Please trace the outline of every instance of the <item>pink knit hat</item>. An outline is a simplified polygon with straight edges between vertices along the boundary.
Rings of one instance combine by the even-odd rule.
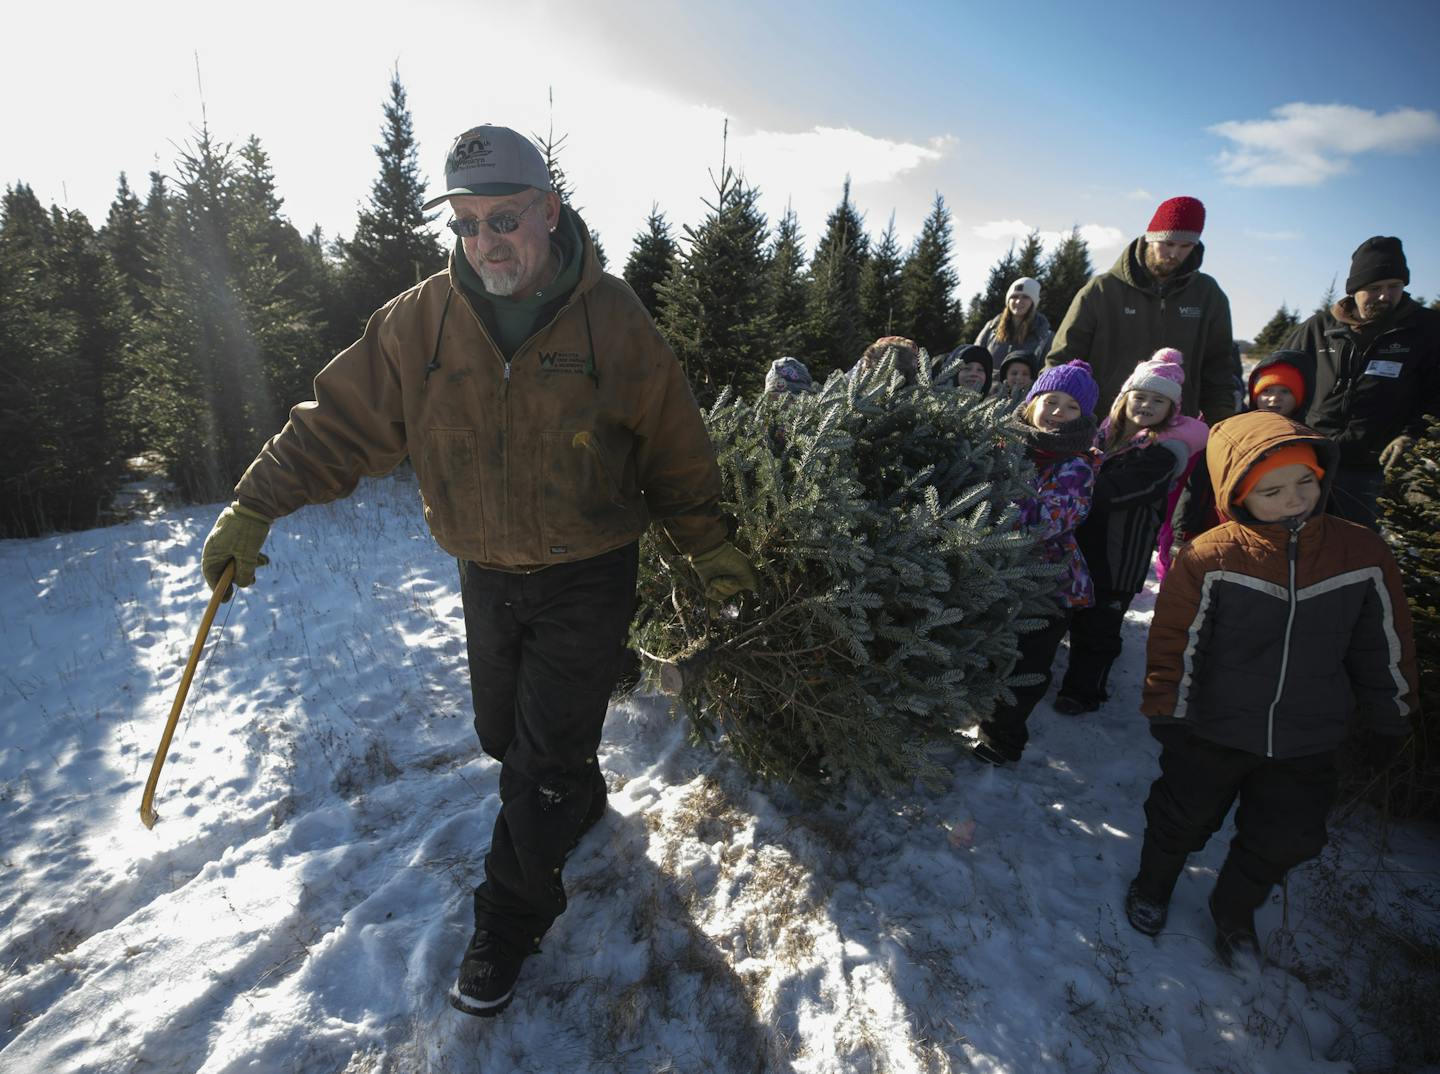
[[[1172,401],[1178,409],[1181,399],[1184,379],[1183,354],[1174,348],[1162,348],[1154,353],[1151,358],[1139,363],[1120,389],[1120,396],[1132,390],[1148,391],[1163,395]]]
[[[1198,243],[1205,223],[1205,208],[1197,198],[1180,196],[1165,200],[1156,210],[1145,233],[1145,239],[1149,242],[1161,242],[1165,241]]]

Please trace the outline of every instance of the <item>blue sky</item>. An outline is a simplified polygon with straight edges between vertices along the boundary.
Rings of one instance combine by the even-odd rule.
[[[617,270],[653,201],[677,224],[699,222],[729,118],[729,159],[758,187],[772,220],[792,203],[812,244],[850,172],[856,201],[877,235],[893,212],[902,241],[913,237],[938,190],[952,208],[962,297],[981,288],[988,266],[1031,226],[1050,236],[1081,225],[1097,268],[1107,267],[1165,196],[1190,193],[1208,205],[1206,266],[1230,295],[1239,336],[1252,336],[1282,301],[1308,312],[1335,277],[1343,284],[1351,250],[1372,233],[1401,235],[1410,259],[1414,294],[1440,295],[1440,82],[1433,53],[1440,36],[1440,5],[1236,4],[901,4],[732,2],[721,9],[669,3],[540,3],[283,4],[260,0],[241,9],[171,3],[67,5],[63,24],[34,4],[9,18],[11,48],[0,73],[7,110],[0,145],[0,182],[28,181],[44,201],[75,206],[101,223],[122,169],[141,190],[151,168],[168,169],[201,120],[197,52],[209,127],[222,141],[261,137],[295,225],[347,234],[370,184],[389,71],[397,63],[407,88],[427,178],[438,184],[445,147],[457,131],[486,120],[544,132],[553,88],[555,131],[569,134],[562,161]]]

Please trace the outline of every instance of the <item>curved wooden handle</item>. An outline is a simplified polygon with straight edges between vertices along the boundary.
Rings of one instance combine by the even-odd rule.
[[[193,645],[158,747],[143,794],[140,809],[141,819],[147,829],[153,828],[159,815],[154,808],[154,798],[162,768],[205,642],[218,609],[230,589],[235,573],[235,563],[232,559],[226,566],[212,594]]]

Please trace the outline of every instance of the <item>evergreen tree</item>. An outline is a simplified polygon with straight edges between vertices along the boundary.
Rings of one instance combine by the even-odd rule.
[[[160,279],[141,354],[147,372],[131,396],[147,424],[147,440],[166,465],[168,475],[188,498],[206,501],[225,497],[266,438],[277,430],[284,412],[272,393],[265,347],[272,324],[270,316],[300,316],[285,305],[271,307],[277,288],[273,264],[253,237],[264,229],[256,218],[264,214],[238,196],[246,188],[236,156],[202,128],[194,144],[183,151],[177,166],[177,191],[167,202],[167,227],[160,258]]]
[[[797,216],[788,204],[767,254],[767,289],[769,294],[774,346],[777,354],[803,357],[808,339],[808,296],[803,238]]]
[[[1075,296],[1093,275],[1087,244],[1076,227],[1059,243],[1046,262],[1040,281],[1042,285],[1040,307],[1054,329],[1058,329]]]
[[[158,280],[154,264],[156,252],[151,231],[147,224],[144,206],[129,186],[126,175],[122,171],[115,199],[111,204],[105,225],[100,232],[100,240],[109,252],[121,274],[125,291],[134,312],[143,316],[150,311],[150,295]]]
[[[655,530],[644,539],[634,644],[663,660],[661,682],[679,693],[697,733],[736,755],[753,772],[815,794],[844,795],[848,783],[884,789],[909,786],[914,777],[948,784],[954,772],[935,763],[930,751],[991,710],[1013,683],[1016,632],[1036,627],[1052,599],[1053,571],[1038,567],[1035,537],[1015,528],[1013,501],[1024,493],[1029,468],[1018,446],[1001,434],[1005,410],[964,391],[901,387],[892,356],[871,373],[830,380],[818,395],[731,401],[706,417],[719,460],[725,506],[737,519],[736,543],[758,567],[760,588],[718,608]]]
[[[1314,312],[1321,312],[1328,313],[1337,301],[1337,292],[1336,277],[1332,275],[1332,279],[1327,289],[1321,298],[1320,303]]]
[[[1422,707],[1413,717],[1414,745],[1404,751],[1384,787],[1392,815],[1403,817],[1418,816],[1440,821],[1440,708],[1432,700],[1440,697],[1440,420],[1430,414],[1428,432],[1415,443],[1385,475],[1385,488],[1380,501],[1383,515],[1382,531],[1400,567],[1412,616]]]
[[[48,217],[28,186],[8,189],[0,215],[0,373],[6,386],[0,418],[0,531],[8,535],[34,534],[53,528],[81,528],[95,525],[119,482],[124,455],[132,440],[117,419],[117,402],[130,377],[124,367],[129,355],[133,316],[119,272],[83,214],[52,209]]]
[[[910,335],[909,324],[902,321],[902,276],[904,261],[895,230],[895,219],[892,211],[886,230],[866,262],[861,276],[860,303],[864,334],[870,341],[889,335]]]
[[[537,134],[533,136],[541,149],[551,180],[552,190],[559,196],[561,201],[583,217],[583,208],[574,201],[574,187],[560,162],[559,154],[568,135],[555,136],[553,117],[554,111],[553,88],[549,91],[550,121],[547,133],[543,138]],[[587,224],[602,270],[608,267],[608,259],[598,232]],[[653,314],[653,307],[647,303]]]
[[[1043,246],[1037,230],[1032,230],[1027,236],[1018,254],[1015,268],[1016,278],[1027,277],[1039,280],[1043,273]]]
[[[659,311],[657,288],[672,272],[679,255],[679,246],[671,236],[670,225],[656,203],[652,203],[652,207],[646,222],[646,228],[637,235],[623,270],[623,277],[654,318]]]
[[[1013,242],[1006,254],[992,266],[987,278],[985,289],[970,305],[964,327],[964,335],[967,341],[977,338],[986,323],[1003,312],[1006,294],[1010,285],[1017,277],[1018,262]]]
[[[963,328],[959,305],[954,296],[959,281],[950,264],[952,249],[952,229],[950,212],[939,192],[905,262],[901,278],[901,309],[905,333],[933,354],[944,353],[958,344]]]
[[[237,270],[235,283],[259,351],[265,381],[277,416],[283,416],[292,405],[310,398],[312,380],[330,357],[325,330],[317,315],[323,301],[325,266],[318,266],[297,229],[281,215],[283,200],[278,196],[267,155],[254,136],[239,151],[233,191],[237,224],[230,240],[233,262]]]
[[[864,230],[862,218],[850,201],[850,178],[846,176],[841,202],[827,219],[826,229],[811,260],[808,285],[807,351],[814,359],[808,364],[816,381],[821,382],[833,371],[851,368],[874,337],[867,336],[860,306],[860,281],[868,254],[869,240]]]
[[[684,227],[689,250],[680,257],[670,277],[659,286],[660,315],[659,326],[684,367],[692,388],[703,407],[711,404],[727,386],[746,393],[761,388],[772,344],[772,319],[765,287],[767,221],[758,208],[759,190],[746,184],[722,162],[721,175],[715,183],[716,201],[704,201],[710,212],[698,228]]]
[[[1248,354],[1251,360],[1262,358],[1279,348],[1299,324],[1298,311],[1291,311],[1283,304],[1257,335]]]
[[[427,215],[420,209],[426,198],[406,95],[397,70],[390,79],[390,97],[383,108],[382,143],[374,147],[381,166],[366,206],[360,210],[353,238],[339,242],[343,286],[351,305],[351,325],[357,334],[372,312],[394,297],[445,266],[446,252],[427,228],[437,214]]]
[[[77,454],[74,432],[68,421],[69,391],[84,376],[75,357],[75,324],[60,311],[53,280],[45,263],[54,243],[51,225],[31,188],[22,183],[6,189],[0,212],[0,374],[6,389],[0,393],[0,535],[9,536],[35,535],[54,527],[57,502],[68,500],[65,460]]]

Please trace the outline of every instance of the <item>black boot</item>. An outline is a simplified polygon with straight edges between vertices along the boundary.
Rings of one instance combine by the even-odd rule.
[[[1114,660],[1106,659],[1094,660],[1072,650],[1072,662],[1063,680],[1052,707],[1059,713],[1065,715],[1075,715],[1097,711],[1108,698],[1108,676]]]
[[[1163,929],[1168,913],[1168,906],[1175,885],[1188,855],[1165,852],[1158,847],[1148,836],[1142,845],[1139,871],[1129,887],[1125,902],[1126,919],[1138,932],[1154,937]]]
[[[1168,915],[1168,903],[1155,900],[1146,896],[1141,889],[1138,880],[1131,882],[1127,891],[1124,907],[1128,922],[1138,931],[1147,936],[1156,936],[1164,928]]]
[[[1255,912],[1269,896],[1273,883],[1252,880],[1228,859],[1221,869],[1215,888],[1209,899],[1209,908],[1216,927],[1215,947],[1223,962],[1229,967],[1240,957],[1260,960],[1260,948],[1255,923]]]
[[[464,955],[455,985],[451,988],[448,999],[451,1005],[461,1012],[481,1017],[490,1017],[498,1014],[511,1004],[521,966],[532,950],[515,943],[488,929],[477,928]]]

